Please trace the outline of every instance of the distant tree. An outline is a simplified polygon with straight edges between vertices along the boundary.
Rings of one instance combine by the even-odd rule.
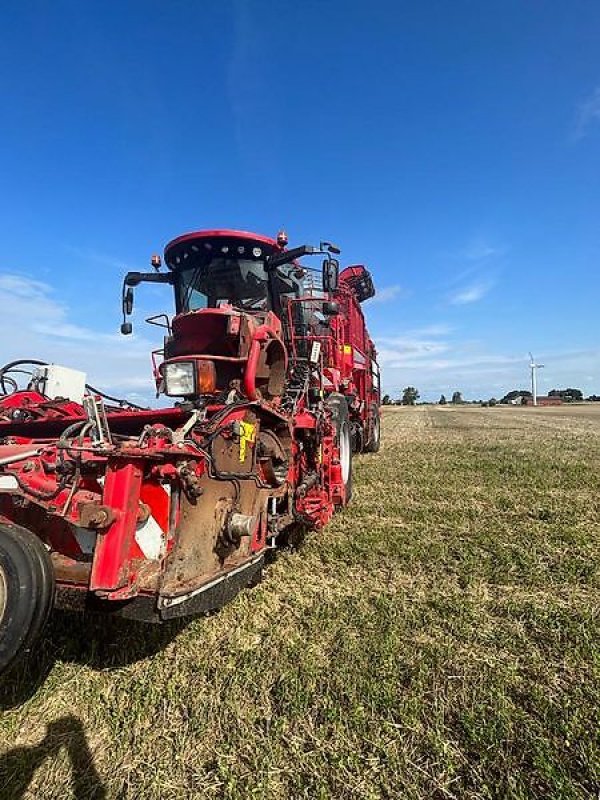
[[[382,405],[386,406],[391,404],[392,401],[391,400],[390,396],[387,394],[385,394],[382,399]]]
[[[506,394],[500,401],[501,404],[509,404],[518,398],[531,398],[532,396],[531,392],[527,390],[512,390]]]
[[[488,404],[490,406],[496,406],[498,402],[496,398],[494,397],[493,397],[489,399]]]
[[[448,403],[444,394],[442,394],[440,398],[439,403],[440,405],[444,405]]]
[[[591,402],[600,402],[600,395],[593,394],[588,397],[587,400]]]
[[[452,396],[452,401],[451,399],[452,404],[462,404],[463,400],[462,395],[460,391],[455,391]]]
[[[580,389],[568,388],[562,390],[554,389],[548,393],[548,396],[553,397],[558,397],[566,402],[578,402],[583,400],[583,393]]]
[[[419,394],[418,390],[414,387],[409,386],[403,390],[402,401],[402,405],[414,405],[419,398]]]

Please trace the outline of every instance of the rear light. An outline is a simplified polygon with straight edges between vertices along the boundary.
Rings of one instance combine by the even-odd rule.
[[[208,394],[214,392],[216,388],[216,370],[214,362],[210,360],[197,360],[197,394]]]

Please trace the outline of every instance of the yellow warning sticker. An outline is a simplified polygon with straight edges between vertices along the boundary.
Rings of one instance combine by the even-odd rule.
[[[347,355],[352,353],[352,346],[350,345],[344,345],[344,354],[346,354]]]
[[[247,449],[247,445],[255,443],[256,433],[256,425],[252,423],[241,420],[240,426],[239,462],[242,463],[246,460]]]

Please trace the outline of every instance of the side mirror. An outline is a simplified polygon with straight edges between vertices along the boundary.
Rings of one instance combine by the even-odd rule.
[[[134,295],[133,288],[143,282],[174,284],[175,279],[172,273],[161,273],[157,272],[153,273],[129,272],[124,277],[122,292],[122,301],[123,321],[121,327],[121,333],[125,335],[131,334],[132,330],[132,324],[127,321],[127,317],[132,313],[134,301]],[[153,258],[153,265],[157,268],[157,264]]]
[[[120,331],[124,335],[128,335],[132,333],[132,324],[127,321],[127,316],[131,315],[133,309],[134,297],[133,288],[127,286],[124,281],[122,296],[122,304],[123,320]]]
[[[129,287],[125,291],[123,299],[123,310],[125,315],[131,315],[133,308],[134,296],[133,289]]]
[[[333,258],[328,258],[323,261],[322,270],[322,278],[323,288],[325,292],[332,293],[338,288],[339,270],[339,262]]]

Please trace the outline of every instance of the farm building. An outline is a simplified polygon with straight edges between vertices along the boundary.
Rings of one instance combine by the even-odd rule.
[[[560,397],[548,396],[537,396],[537,406],[552,406],[561,405],[563,402]],[[525,399],[525,405],[529,406],[533,406],[533,399],[529,397]]]

